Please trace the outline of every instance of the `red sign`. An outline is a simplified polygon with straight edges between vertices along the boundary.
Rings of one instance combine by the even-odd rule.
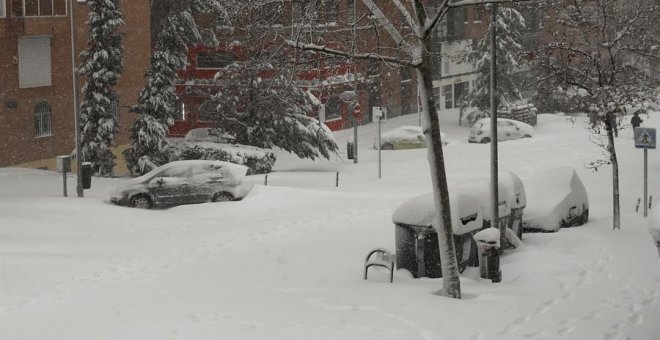
[[[354,116],[358,116],[361,115],[361,107],[359,103],[356,103],[356,104],[354,108]]]

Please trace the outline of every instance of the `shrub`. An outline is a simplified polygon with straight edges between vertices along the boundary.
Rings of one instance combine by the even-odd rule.
[[[269,173],[274,165],[276,158],[272,150],[248,146],[201,142],[199,143],[187,143],[173,144],[167,147],[166,153],[169,162],[180,160],[219,160],[244,165],[248,167],[247,175]]]

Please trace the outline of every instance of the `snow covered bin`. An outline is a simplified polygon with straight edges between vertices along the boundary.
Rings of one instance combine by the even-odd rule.
[[[472,195],[478,199],[483,213],[483,229],[490,227],[492,218],[491,197],[491,187],[490,180],[486,179],[481,179],[462,184],[454,188],[460,191]],[[501,179],[498,183],[498,196],[499,200],[498,209],[498,221],[497,226],[502,227],[509,227],[509,220],[511,212],[511,205],[509,201],[511,196],[507,186]]]
[[[91,162],[83,162],[82,165],[82,188],[85,189],[90,189],[91,187],[91,183],[94,170],[93,170]]]
[[[556,232],[561,228],[584,224],[588,221],[589,207],[587,192],[581,180],[573,168],[569,167],[559,167],[539,174],[525,180],[525,185],[528,202],[524,218],[524,229],[535,231]]]
[[[411,272],[414,278],[424,277],[437,278],[442,277],[437,233],[432,225],[435,217],[433,194],[428,193],[408,200],[396,209],[393,215],[393,221],[395,225],[396,257],[397,268],[404,268]],[[481,229],[483,219],[479,201],[474,197],[458,191],[450,194],[450,201],[454,242],[460,272],[468,266],[474,266],[478,264],[476,244],[471,236]]]
[[[523,227],[523,211],[527,204],[525,188],[521,179],[516,174],[511,171],[505,171],[498,174],[499,181],[505,185],[509,194],[508,202],[510,206],[511,210],[508,227],[512,230],[519,239],[522,239]]]

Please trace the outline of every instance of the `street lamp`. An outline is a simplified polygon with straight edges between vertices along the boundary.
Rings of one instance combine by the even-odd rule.
[[[78,197],[84,197],[82,178],[82,150],[81,145],[80,120],[77,74],[78,70],[76,62],[76,43],[74,8],[74,0],[69,0],[70,29],[71,47],[71,59],[72,65],[71,69],[72,73],[72,84],[74,116],[74,127],[76,158],[77,184],[77,193]]]

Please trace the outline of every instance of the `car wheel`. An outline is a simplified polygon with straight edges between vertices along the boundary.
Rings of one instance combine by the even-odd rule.
[[[531,135],[527,134],[526,134],[521,137],[523,138],[531,138]]]
[[[226,192],[219,192],[214,195],[212,199],[212,202],[223,202],[230,201],[234,200],[234,196],[230,193]]]
[[[386,143],[382,144],[382,150],[394,150],[394,146],[390,143]]]
[[[135,195],[130,201],[130,206],[136,208],[146,209],[150,209],[151,208],[153,204],[151,199],[146,195]]]
[[[588,222],[589,210],[587,209],[585,209],[583,213],[580,217],[576,224],[579,226],[580,226]]]
[[[485,143],[490,143],[490,138],[488,137],[484,137],[483,139],[482,137],[481,143],[487,144]]]

